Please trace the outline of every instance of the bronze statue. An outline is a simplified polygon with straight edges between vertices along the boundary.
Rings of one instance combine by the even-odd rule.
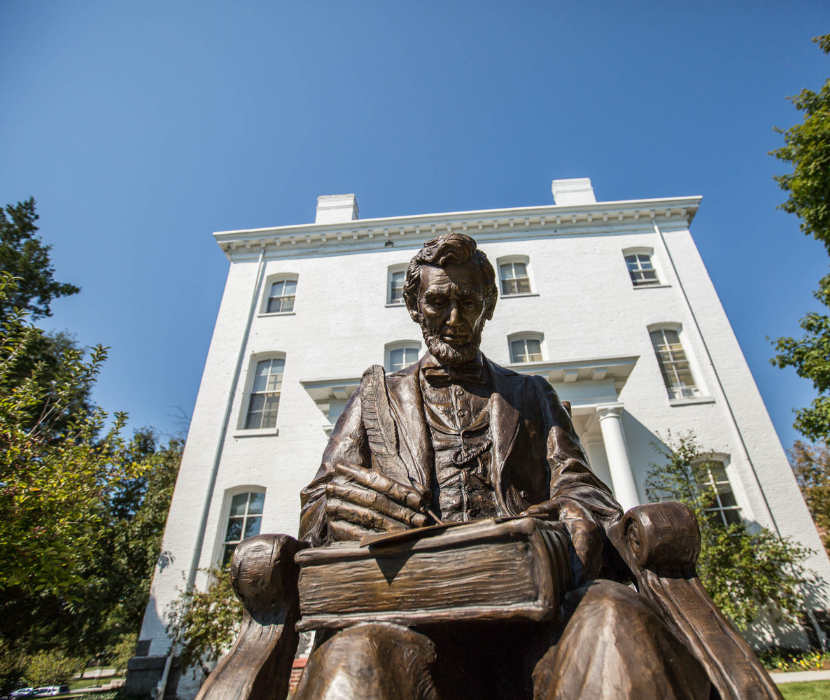
[[[298,547],[329,548],[331,561],[345,553],[354,563],[338,570],[349,576],[370,554],[356,550],[373,535],[443,525],[448,534],[456,524],[490,520],[499,533],[540,532],[553,551],[563,541],[565,556],[548,560],[563,587],[554,609],[529,617],[464,613],[416,616],[417,624],[333,621],[322,628],[294,699],[447,700],[621,698],[778,698],[779,693],[749,648],[714,607],[694,572],[700,537],[691,512],[679,504],[652,504],[624,513],[606,486],[593,474],[566,408],[544,378],[518,374],[493,364],[478,350],[484,325],[492,317],[498,297],[494,269],[471,237],[451,232],[429,241],[413,258],[406,275],[404,299],[411,318],[421,326],[428,351],[416,364],[388,376],[379,365],[367,370],[334,429],[316,477],[302,493],[300,542],[263,535],[240,544],[231,566],[237,593],[246,605],[246,622],[240,639],[203,688],[200,698],[280,698],[287,683],[287,650],[299,612],[294,559]],[[427,576],[407,583],[408,602],[427,598]],[[476,580],[487,589],[486,545],[466,562],[484,562]],[[315,583],[316,602],[345,593],[327,589],[325,575]],[[420,546],[403,543],[396,550],[402,567]],[[346,613],[360,601],[360,588],[346,586]],[[392,582],[399,569],[387,572],[377,554],[386,582]],[[307,550],[296,555],[300,566],[312,557]]]

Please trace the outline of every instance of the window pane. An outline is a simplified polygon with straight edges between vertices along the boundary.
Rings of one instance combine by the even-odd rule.
[[[249,517],[246,522],[244,538],[252,537],[260,533],[261,516],[256,516],[254,517]]]
[[[502,285],[502,293],[505,295],[518,294],[518,284],[516,280],[503,280]]]
[[[248,514],[262,514],[265,494],[260,492],[255,492],[250,494],[250,499],[248,509]]]
[[[235,495],[231,501],[230,516],[245,516],[245,507],[248,500],[248,494],[246,493]]]
[[[529,280],[526,278],[515,280],[515,283],[517,291],[515,293],[525,294],[530,293],[530,289]]]
[[[542,361],[541,346],[541,342],[537,339],[527,339],[526,342],[527,345],[528,361]]]
[[[407,367],[417,361],[418,357],[418,349],[414,348],[407,348],[405,351],[405,361]]]
[[[284,297],[281,301],[281,305],[280,312],[285,313],[293,312],[295,299],[292,295],[291,297]]]
[[[500,265],[501,279],[504,280],[509,280],[514,278],[513,266],[512,263],[507,263]]]
[[[723,515],[725,520],[728,525],[734,524],[738,524],[741,522],[740,513],[738,509],[723,510]]]
[[[724,465],[720,462],[709,462],[709,468],[712,474],[714,481],[719,482],[724,482],[728,483],[728,479]]]
[[[394,372],[398,371],[403,368],[404,356],[404,351],[403,347],[390,351],[390,371]]]
[[[243,523],[244,518],[230,518],[229,520],[225,538],[225,542],[239,541],[241,538]]]
[[[516,262],[518,263],[513,263],[514,275],[515,278],[527,278],[527,272],[526,265],[523,263]]]
[[[270,396],[266,397],[265,406],[262,416],[261,423],[261,428],[275,428],[278,413],[279,395],[276,396]]]
[[[282,304],[282,298],[270,298],[268,304],[267,313],[277,313],[281,312]]]
[[[403,300],[403,289],[405,281],[405,272],[400,271],[392,274],[391,278],[390,293],[390,303],[401,303]]]
[[[288,280],[284,283],[285,285],[283,294],[287,296],[290,295],[294,295],[296,292],[297,280]]]
[[[222,562],[222,567],[225,567],[229,565],[232,559],[232,557],[237,545],[233,544],[231,545],[225,545],[224,550]]]
[[[525,349],[525,345],[523,340],[517,340],[511,342],[511,347],[512,361],[515,363],[522,362],[526,361]]]
[[[280,281],[272,284],[271,290],[270,297],[275,297],[282,296],[285,283],[284,281]]]

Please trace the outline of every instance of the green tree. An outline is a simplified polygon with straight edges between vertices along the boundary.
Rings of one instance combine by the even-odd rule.
[[[826,444],[816,446],[807,444],[801,441],[796,441],[791,450],[788,451],[791,465],[808,507],[816,524],[819,529],[825,549],[830,553],[830,447]]]
[[[38,228],[35,224],[39,217],[36,212],[34,198],[0,209],[0,271],[18,279],[16,287],[7,291],[5,298],[0,303],[0,321],[15,308],[28,311],[34,319],[51,315],[50,305],[53,299],[78,293],[80,289],[74,285],[55,281],[50,255],[51,246],[43,244],[37,235]]]
[[[701,552],[697,567],[701,581],[716,604],[738,629],[743,629],[757,617],[762,608],[769,606],[788,619],[794,619],[802,608],[804,586],[812,581],[811,574],[804,569],[804,562],[810,551],[787,538],[783,538],[767,529],[751,530],[743,521],[726,526],[709,511],[716,503],[715,493],[703,477],[713,465],[710,453],[701,448],[692,432],[674,438],[669,434],[665,445],[654,446],[665,459],[664,463],[652,463],[646,483],[646,491],[650,501],[672,500],[684,503],[695,513],[701,532]]]
[[[800,217],[802,231],[822,242],[830,250],[830,78],[817,93],[806,88],[798,95],[789,99],[804,116],[803,122],[785,131],[776,128],[777,132],[783,134],[785,145],[770,154],[792,166],[794,172],[775,177],[779,185],[790,196],[779,208]],[[796,410],[795,428],[815,442],[830,439],[830,318],[827,314],[811,312],[801,319],[800,326],[807,333],[800,339],[785,337],[775,339],[774,344],[777,354],[770,362],[780,368],[793,367],[799,376],[811,380],[819,395],[810,407]],[[821,279],[815,297],[826,307],[830,306],[830,274]],[[822,35],[813,40],[826,53],[830,53],[830,35]]]
[[[208,571],[211,582],[206,591],[185,589],[172,605],[168,614],[167,634],[180,645],[180,659],[183,668],[191,668],[203,663],[216,662],[227,652],[239,631],[243,611],[241,602],[234,595],[229,568],[214,569]]]

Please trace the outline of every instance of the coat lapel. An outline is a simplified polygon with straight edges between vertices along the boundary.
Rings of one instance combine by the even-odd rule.
[[[423,401],[419,384],[419,373],[423,358],[398,376],[388,375],[386,379],[390,402],[399,437],[399,456],[406,466],[411,479],[416,480],[424,489],[431,489],[434,469],[434,458],[424,416]]]
[[[525,398],[525,392],[527,384],[526,377],[507,371],[485,359],[492,378],[494,392],[491,398],[491,417],[494,463],[494,483],[501,485],[497,490],[497,496],[503,500],[502,477],[505,464],[511,452],[517,436]],[[502,507],[506,509],[506,505],[502,503]]]

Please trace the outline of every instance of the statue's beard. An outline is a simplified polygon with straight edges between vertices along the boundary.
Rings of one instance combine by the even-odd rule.
[[[476,358],[481,341],[481,337],[484,323],[479,321],[475,327],[472,341],[460,346],[454,346],[442,340],[439,333],[428,328],[424,324],[422,328],[423,336],[429,352],[445,367],[460,367],[471,362]]]

